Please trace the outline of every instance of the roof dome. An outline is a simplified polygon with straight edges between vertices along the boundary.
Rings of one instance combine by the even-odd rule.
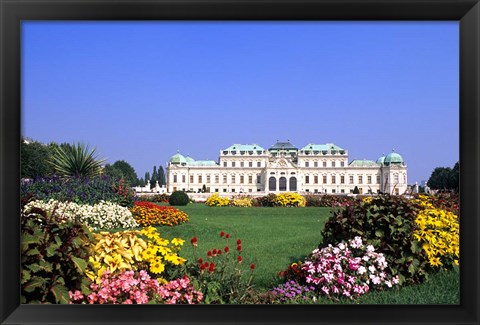
[[[397,153],[392,151],[392,152],[387,155],[384,160],[384,164],[386,165],[395,164],[403,164],[404,162],[402,156]]]
[[[189,156],[187,156],[186,158],[185,156],[185,161],[188,163],[194,162],[195,160]]]
[[[179,164],[186,163],[187,160],[186,159],[184,156],[178,153],[171,157],[170,162],[170,163],[175,164]]]
[[[277,139],[277,143],[273,145],[273,146],[268,149],[271,150],[298,150],[298,148],[297,148],[288,141],[290,140],[288,140],[285,142],[279,142]]]
[[[383,155],[377,159],[376,163],[379,164],[384,164],[385,159],[385,157],[386,159],[385,154],[381,154]]]

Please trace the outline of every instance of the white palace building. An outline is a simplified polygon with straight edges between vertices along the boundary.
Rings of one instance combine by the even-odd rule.
[[[349,162],[348,151],[330,143],[324,144],[308,144],[300,149],[288,142],[278,142],[266,150],[257,144],[235,144],[221,151],[218,162],[210,160],[195,160],[190,157],[186,157],[178,153],[172,156],[167,166],[167,193],[179,190],[195,192],[215,192],[228,194],[261,192],[266,193],[274,193],[285,192],[344,194],[353,193],[355,186],[363,194],[384,192],[398,195],[407,192],[407,167],[401,155],[393,151],[387,155],[383,155],[375,161],[371,160],[353,160]]]

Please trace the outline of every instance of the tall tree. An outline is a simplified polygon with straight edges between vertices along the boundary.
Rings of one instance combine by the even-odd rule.
[[[28,139],[21,139],[21,178],[27,178],[44,177],[49,175],[53,173],[53,169],[51,165],[46,162],[49,160],[52,154],[53,145],[46,145],[39,142]]]
[[[449,190],[458,191],[459,185],[459,163],[457,162],[453,168],[447,167],[439,167],[435,168],[430,177],[427,184],[430,188],[438,190]]]
[[[150,180],[150,184],[151,188],[155,187],[156,183],[156,182],[158,179],[158,175],[156,166],[153,166],[153,172]]]
[[[138,182],[138,178],[136,173],[133,167],[127,162],[123,160],[120,160],[115,162],[115,163],[111,166],[120,171],[126,183],[132,186],[136,185]]]
[[[159,185],[162,186],[162,185],[166,185],[166,179],[165,172],[163,168],[164,167],[160,165],[159,168],[158,177],[159,181]]]
[[[149,180],[150,180],[150,173],[148,172],[145,173],[144,185],[146,185]]]

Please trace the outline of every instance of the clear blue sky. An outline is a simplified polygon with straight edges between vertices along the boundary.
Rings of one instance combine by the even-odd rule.
[[[267,149],[278,140],[289,140],[298,147],[311,143],[334,143],[349,151],[349,159],[375,159],[394,150],[403,156],[408,166],[410,184],[428,179],[435,166],[452,167],[459,158],[459,27],[457,22],[23,22],[22,27],[22,135],[41,142],[83,142],[92,146],[111,163],[121,159],[130,162],[140,178],[155,165],[163,165],[178,151],[195,159],[218,160],[219,151],[235,143],[247,144],[256,143]]]

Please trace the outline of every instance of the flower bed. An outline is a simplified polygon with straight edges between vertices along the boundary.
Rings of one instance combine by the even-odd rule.
[[[147,226],[160,225],[172,226],[187,222],[189,219],[186,213],[175,208],[170,206],[159,206],[155,204],[150,202],[141,201],[139,202],[135,202],[133,207],[131,208],[131,212],[138,223],[142,226],[147,227]]]

